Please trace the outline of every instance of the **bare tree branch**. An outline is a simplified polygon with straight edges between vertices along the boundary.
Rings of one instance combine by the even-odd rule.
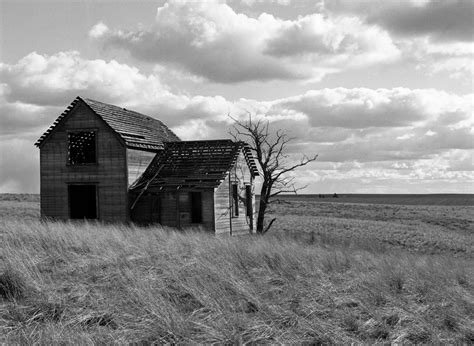
[[[257,120],[252,119],[251,113],[247,111],[248,118],[245,122],[228,115],[234,122],[233,130],[230,133],[235,140],[241,140],[247,142],[250,149],[255,155],[261,170],[263,181],[260,193],[260,199],[256,230],[260,234],[264,234],[269,230],[275,219],[271,220],[267,227],[264,230],[264,222],[266,209],[274,197],[284,193],[297,193],[307,186],[297,187],[294,183],[294,178],[289,174],[295,170],[308,164],[316,160],[319,155],[309,156],[304,155],[297,164],[289,165],[286,162],[289,156],[286,152],[288,143],[296,138],[289,137],[287,133],[280,128],[275,131],[271,131],[269,122],[261,118]]]

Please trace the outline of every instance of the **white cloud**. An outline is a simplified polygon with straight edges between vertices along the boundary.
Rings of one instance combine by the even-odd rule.
[[[248,6],[252,6],[256,4],[256,3],[265,4],[276,4],[284,6],[287,6],[291,4],[292,2],[292,0],[242,0],[241,2],[246,5]]]
[[[134,109],[161,119],[185,139],[227,138],[232,121],[227,114],[243,119],[249,111],[256,118],[266,117],[274,128],[282,128],[296,138],[290,148],[290,160],[302,153],[319,153],[318,164],[331,174],[331,179],[345,176],[348,180],[357,178],[388,183],[400,179],[442,181],[444,175],[463,186],[472,179],[469,162],[473,149],[473,118],[472,110],[473,94],[460,96],[437,90],[397,88],[392,89],[342,88],[311,90],[303,94],[269,101],[242,99],[232,102],[221,96],[192,96],[171,91],[155,73],[147,75],[132,67],[113,61],[83,59],[77,52],[65,52],[50,56],[31,53],[14,64],[1,64],[0,71],[3,83],[0,88],[0,119],[2,126],[0,141],[4,160],[12,163],[8,170],[4,170],[0,185],[3,190],[22,187],[22,191],[34,191],[37,187],[38,168],[37,155],[33,143],[42,132],[78,94]],[[29,162],[27,167],[10,157],[28,157]],[[298,179],[305,179],[303,172],[298,174]],[[430,165],[438,164],[435,172]],[[14,141],[21,136],[21,143]],[[317,170],[319,166],[310,166]],[[13,174],[21,170],[21,174]]]
[[[436,135],[436,132],[432,131],[433,130],[429,130],[424,134],[427,136],[432,136]]]
[[[98,38],[106,34],[109,30],[109,28],[103,22],[99,22],[91,28],[89,32],[89,36],[92,38]]]
[[[104,33],[94,36],[106,46],[123,48],[136,58],[154,63],[165,64],[217,82],[228,83],[253,80],[290,79],[314,80],[321,79],[324,75],[351,68],[392,61],[398,57],[399,52],[388,34],[376,26],[365,24],[355,17],[330,17],[320,14],[305,15],[293,20],[284,20],[265,13],[255,18],[236,12],[227,4],[219,2],[192,2],[170,1],[158,8],[155,24],[150,29],[138,29],[134,31],[112,30],[97,30],[97,24],[91,31]]]
[[[0,64],[0,76],[9,88],[6,97],[10,102],[20,101],[26,103],[54,105],[61,105],[79,94],[87,93],[101,99],[112,100],[127,100],[145,97],[156,97],[163,96],[167,91],[156,76],[145,76],[136,68],[121,64],[114,60],[107,62],[101,59],[93,60],[84,60],[77,51],[58,52],[52,56],[36,54],[36,52],[30,53],[15,64]]]
[[[233,110],[232,105],[220,96],[211,97],[197,96],[191,97],[184,94],[172,93],[167,86],[162,83],[156,74],[145,75],[136,68],[125,64],[121,64],[114,60],[108,61],[99,59],[95,60],[83,59],[77,51],[67,51],[48,56],[33,52],[21,59],[15,64],[0,64],[0,76],[4,82],[1,89],[0,100],[3,121],[10,126],[20,122],[37,126],[40,119],[46,127],[45,118],[51,121],[58,115],[50,114],[46,117],[44,113],[53,110],[57,111],[72,101],[78,95],[125,106],[153,115],[161,117],[171,125],[176,125],[189,113],[195,118],[203,118],[220,115],[224,116]]]
[[[432,74],[446,72],[451,78],[464,79],[468,81],[472,81],[473,75],[474,47],[474,43],[470,42],[440,43],[434,42],[426,37],[400,43],[406,47],[407,55],[413,57],[417,64],[418,68],[425,70]]]

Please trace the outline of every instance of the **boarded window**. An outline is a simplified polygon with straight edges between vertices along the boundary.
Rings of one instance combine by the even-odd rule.
[[[236,184],[232,184],[232,192],[233,210],[233,216],[237,217],[238,215],[239,217],[239,207],[238,202],[239,198],[238,193],[238,185]]]
[[[202,196],[201,192],[192,192],[190,193],[191,199],[191,222],[194,223],[201,223],[202,221]]]
[[[96,163],[96,133],[93,131],[81,131],[79,132],[72,132],[68,133],[68,163],[71,165],[78,165]]]

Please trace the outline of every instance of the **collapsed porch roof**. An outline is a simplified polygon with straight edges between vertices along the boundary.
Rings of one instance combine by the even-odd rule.
[[[242,151],[252,176],[258,176],[258,170],[250,149],[246,143],[242,142],[234,142],[231,140],[210,140],[206,141],[185,141],[165,143],[165,149],[161,152],[157,153],[155,157],[141,177],[129,188],[132,190],[147,189],[153,187],[163,188],[166,187],[179,187],[212,188],[216,187],[225,179],[226,175],[236,162],[241,151]]]

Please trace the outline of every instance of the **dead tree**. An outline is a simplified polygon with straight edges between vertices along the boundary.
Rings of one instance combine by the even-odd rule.
[[[235,123],[231,131],[231,135],[236,139],[244,141],[249,145],[260,166],[263,180],[261,188],[259,205],[256,228],[257,234],[265,234],[270,228],[275,220],[273,218],[264,229],[265,216],[267,208],[275,197],[283,193],[296,193],[307,186],[297,187],[294,183],[294,178],[289,175],[294,170],[316,160],[318,154],[310,157],[305,155],[300,159],[298,163],[288,164],[287,144],[295,138],[289,137],[286,132],[280,129],[272,132],[268,121],[261,119],[253,121],[250,113],[247,121],[240,121],[231,117]]]

